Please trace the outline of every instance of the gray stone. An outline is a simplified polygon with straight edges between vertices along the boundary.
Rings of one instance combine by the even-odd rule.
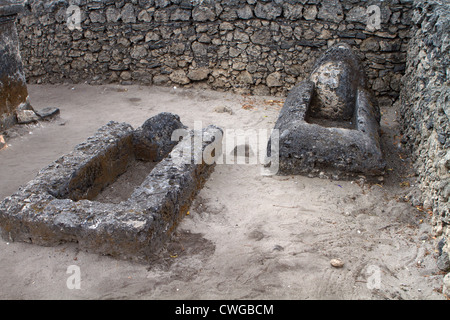
[[[185,10],[178,8],[172,13],[171,18],[171,20],[176,21],[189,21],[191,16],[191,11],[189,10]]]
[[[106,16],[100,11],[94,11],[89,14],[89,17],[92,23],[102,23],[106,22]]]
[[[443,282],[443,294],[447,296],[448,297],[450,297],[450,273],[449,273],[444,277]]]
[[[293,20],[297,20],[302,18],[302,16],[303,6],[299,4],[294,4],[284,3],[283,6],[283,15],[286,19]]]
[[[169,77],[172,82],[183,85],[187,84],[191,81],[190,80],[187,76],[184,70],[176,70],[172,72]]]
[[[357,100],[358,87],[365,88],[366,84],[365,76],[361,67],[356,57],[348,50],[340,46],[334,46],[321,58],[316,62],[316,66],[310,76],[310,80],[315,83],[315,94],[316,104],[311,106],[310,113],[320,117],[338,120],[351,120],[355,111],[355,104]]]
[[[40,119],[38,115],[32,110],[18,110],[16,113],[17,118],[17,122],[20,124],[25,124],[38,121]]]
[[[236,79],[239,82],[248,85],[250,85],[254,83],[253,77],[249,72],[245,70],[245,71],[240,72]]]
[[[163,85],[168,83],[170,79],[168,78],[170,77],[164,74],[158,74],[153,77],[153,84],[158,85]]]
[[[305,20],[312,20],[316,19],[318,12],[316,6],[309,6],[311,7],[304,8],[303,12],[303,16]]]
[[[356,6],[352,8],[351,8],[347,14],[346,15],[346,21],[353,22],[358,22],[364,24],[366,24],[367,20],[367,12],[366,14],[367,8],[363,7]]]
[[[259,2],[256,4],[255,11],[255,16],[262,19],[272,20],[282,15],[282,8],[279,6],[271,2],[266,4],[261,4],[263,3]]]
[[[211,71],[207,68],[201,68],[197,69],[193,69],[188,72],[187,76],[190,80],[195,81],[199,81],[207,79]]]
[[[148,54],[148,52],[145,46],[136,46],[131,49],[131,53],[130,54],[131,58],[136,59],[141,59],[147,56]]]
[[[23,10],[23,2],[12,1],[4,1],[0,3],[0,98],[0,130],[7,129],[16,123],[16,112],[20,112],[19,107],[24,104],[28,104],[28,94],[26,78],[21,56],[19,38],[15,21],[17,14]],[[23,115],[24,117],[29,115]]]
[[[294,174],[323,175],[335,178],[350,178],[357,175],[377,176],[384,173],[385,164],[380,147],[379,134],[379,126],[380,116],[378,107],[372,95],[366,87],[365,75],[358,60],[348,45],[338,44],[332,47],[319,58],[314,69],[308,80],[302,82],[290,91],[274,127],[279,133],[278,147],[279,157],[279,174]],[[336,105],[334,99],[340,100],[344,103],[342,110],[328,109],[331,105]],[[333,100],[328,101],[327,97],[316,99],[320,92],[324,94],[328,92],[334,96]],[[272,156],[272,142],[276,138],[271,138],[268,147],[268,158]],[[324,70],[323,79],[312,77]],[[334,66],[339,67],[339,72],[334,72]],[[352,118],[348,119],[351,110]],[[326,73],[324,68],[330,68]],[[312,80],[316,80],[317,86]]]
[[[243,6],[245,7],[241,7],[237,9],[237,16],[241,19],[248,20],[246,19],[251,19],[253,16],[253,11],[251,7],[247,5]]]
[[[59,108],[51,107],[47,107],[39,110],[36,110],[36,114],[42,119],[48,119],[60,114],[60,110]]]
[[[136,21],[136,17],[134,8],[133,4],[129,3],[127,3],[123,8],[121,12],[121,18],[124,23],[135,23]]]
[[[192,200],[203,185],[214,168],[214,163],[209,164],[204,161],[194,161],[201,152],[205,153],[207,147],[221,136],[221,130],[213,126],[206,128],[200,132],[189,132],[182,128],[178,117],[170,114],[161,114],[155,120],[150,119],[136,132],[129,124],[112,122],[99,129],[97,133],[86,141],[76,146],[73,152],[62,157],[40,171],[34,179],[0,203],[0,224],[2,237],[8,241],[30,242],[37,245],[54,246],[64,242],[76,242],[81,250],[112,256],[116,258],[145,262],[150,261],[152,256],[160,250],[188,210]],[[160,160],[140,185],[136,187],[128,199],[118,203],[101,202],[94,200],[102,189],[116,180],[118,176],[126,171],[130,163],[135,157],[134,150],[138,147],[142,140],[147,140],[148,151],[144,158],[154,161],[168,152],[171,153]],[[176,137],[185,137],[177,144],[173,146],[172,135],[177,128],[184,130],[182,135],[176,133]],[[200,139],[199,149],[195,149],[194,139]],[[172,149],[165,144],[160,141],[172,142]],[[188,157],[180,158],[190,149],[192,154],[187,153]]]
[[[194,56],[203,57],[207,55],[207,45],[198,42],[194,42],[191,47],[194,54]]]
[[[277,72],[276,72],[269,74],[266,79],[266,82],[267,86],[272,87],[279,87],[283,85],[282,81],[281,80],[281,73]]]
[[[450,271],[450,262],[449,255],[447,252],[443,252],[438,258],[437,261],[437,267],[442,271],[446,272]]]
[[[194,21],[200,22],[213,21],[216,19],[216,15],[213,9],[209,7],[200,5],[200,6],[195,7],[192,12],[192,16]]]
[[[337,23],[341,22],[343,19],[343,11],[342,6],[339,0],[326,0],[328,1],[323,1],[321,2],[321,6],[318,13],[318,19],[319,19],[332,22]]]
[[[263,45],[267,45],[271,42],[272,38],[270,30],[269,30],[264,29],[256,31],[253,35],[250,36],[251,41],[255,44]]]

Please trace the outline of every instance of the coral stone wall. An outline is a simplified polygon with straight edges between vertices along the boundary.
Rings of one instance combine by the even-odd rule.
[[[450,218],[449,207],[450,183],[450,105],[450,2],[442,0],[425,1],[421,0],[415,3],[413,19],[413,31],[408,51],[408,61],[401,94],[401,108],[402,122],[404,129],[404,140],[412,149],[422,193],[422,200],[425,208],[433,208],[433,221],[440,245],[439,250],[442,257],[442,248],[450,253],[449,239],[450,235]],[[450,262],[447,254],[447,259],[441,258],[443,266],[447,265],[450,272]]]
[[[354,0],[245,0],[103,0],[79,0],[39,1],[29,0],[18,24],[23,56],[28,82],[35,83],[87,82],[94,84],[109,82],[192,86],[200,83],[208,88],[258,94],[273,94],[284,95],[297,83],[307,77],[316,58],[334,43],[340,40],[349,43],[364,61],[372,89],[377,93],[381,104],[389,105],[399,96],[401,76],[405,69],[407,44],[409,33],[411,0],[362,1]]]

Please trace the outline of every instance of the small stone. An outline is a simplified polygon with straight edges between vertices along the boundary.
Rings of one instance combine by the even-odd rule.
[[[185,85],[183,84],[188,84],[190,81],[186,74],[183,70],[177,70],[173,72],[172,72],[169,77],[170,77],[170,80],[175,83]]]
[[[340,259],[332,259],[330,262],[331,266],[335,267],[336,268],[342,268],[344,266],[344,262]]]
[[[343,19],[344,15],[343,14],[342,4],[337,0],[329,0],[323,2],[318,14],[318,19],[336,23],[340,23]]]
[[[255,8],[255,15],[259,18],[263,19],[272,20],[282,15],[282,8],[272,3],[264,4],[258,2]]]
[[[129,3],[127,3],[123,8],[121,12],[121,17],[123,22],[126,23],[135,23],[136,21],[136,17],[133,4]]]
[[[204,6],[198,6],[193,9],[192,16],[194,21],[202,22],[209,21],[214,21],[216,17],[215,13],[214,12],[211,8]]]
[[[19,110],[21,111],[17,111],[16,116],[17,116],[17,120],[19,124],[25,124],[38,121],[39,120],[39,116],[32,110]]]
[[[273,251],[282,251],[285,249],[283,247],[279,245],[275,245],[273,249]]]
[[[441,270],[445,272],[446,272],[450,271],[450,261],[449,256],[447,252],[444,252],[438,257],[437,262],[437,267]]]
[[[188,78],[193,81],[199,81],[207,79],[210,73],[210,70],[207,68],[200,68],[198,69],[194,69],[189,71],[187,75]]]
[[[237,14],[239,18],[244,19],[249,19],[253,17],[253,12],[251,7],[247,5],[241,8],[237,9]]]
[[[267,86],[272,87],[278,87],[282,86],[281,78],[281,74],[279,72],[275,72],[268,75],[270,76],[267,77],[266,82]]]
[[[43,119],[49,118],[59,114],[61,109],[52,107],[48,107],[37,111],[36,110],[36,114]]]
[[[224,106],[219,106],[214,109],[214,112],[221,113],[229,113],[231,115],[235,114],[234,113],[232,109],[228,107]]]
[[[303,12],[303,16],[305,20],[312,20],[316,19],[318,12],[316,6],[312,6],[308,8],[305,8]]]

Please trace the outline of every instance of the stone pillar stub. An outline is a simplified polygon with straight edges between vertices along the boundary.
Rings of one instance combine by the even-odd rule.
[[[17,122],[16,114],[17,110],[32,110],[28,100],[28,93],[25,75],[20,53],[19,39],[15,23],[16,17],[23,9],[23,1],[11,0],[0,0],[0,59],[2,63],[0,65],[0,130],[9,128]]]

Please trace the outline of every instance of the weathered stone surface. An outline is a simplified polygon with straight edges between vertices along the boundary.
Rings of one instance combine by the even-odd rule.
[[[35,111],[38,116],[42,119],[48,119],[60,114],[60,110],[59,108],[51,107],[48,107],[38,110]]]
[[[171,136],[173,132],[178,129],[187,129],[187,127],[182,124],[178,115],[174,115],[169,113],[161,113],[145,121],[143,125],[134,131],[133,136],[134,154],[137,159],[147,161],[160,161],[170,152],[177,143],[176,141],[172,141]]]
[[[339,0],[326,0],[328,1],[323,1],[321,2],[321,6],[318,13],[318,18],[323,20],[332,22],[337,23],[341,22],[343,19],[343,11],[342,6]]]
[[[379,142],[379,128],[380,114],[375,101],[365,86],[364,75],[349,46],[342,44],[337,44],[325,53],[318,61],[315,70],[321,70],[322,65],[326,65],[332,61],[342,61],[342,71],[335,74],[330,72],[328,81],[350,88],[340,88],[349,95],[342,97],[348,105],[344,105],[345,112],[352,110],[352,118],[342,117],[337,113],[320,112],[322,108],[328,111],[329,105],[334,105],[333,101],[314,99],[322,89],[313,82],[315,71],[311,74],[309,79],[294,87],[289,93],[274,128],[279,131],[279,174],[296,174],[321,175],[337,178],[346,178],[361,174],[369,176],[375,176],[383,174],[385,165]],[[339,84],[338,79],[342,72],[353,78]],[[271,156],[271,146],[273,142],[271,138],[268,148],[268,155]]]
[[[18,123],[21,124],[25,124],[38,121],[39,120],[39,116],[32,110],[20,110],[16,112],[17,120]]]
[[[266,80],[266,82],[267,86],[272,87],[277,87],[282,86],[281,78],[281,74],[279,72],[275,72],[270,74],[269,74]]]
[[[449,273],[444,277],[443,282],[443,294],[447,296],[448,298],[450,295],[450,273]]]
[[[190,80],[187,76],[184,70],[175,70],[175,71],[171,73],[169,77],[171,81],[177,84],[183,84],[181,85],[187,84],[191,81]]]
[[[366,88],[366,83],[365,76],[358,60],[358,59],[348,47],[334,46],[316,62],[316,66],[310,76],[310,80],[315,83],[315,94],[316,103],[311,106],[310,112],[315,115],[321,117],[338,120],[350,120],[354,114],[357,90],[358,87]]]
[[[249,19],[253,17],[253,11],[251,7],[247,5],[244,5],[246,6],[237,9],[237,13],[238,17],[245,20]]]
[[[272,2],[271,2],[264,4],[261,2],[257,2],[255,9],[255,16],[262,19],[272,20],[282,15],[282,7],[279,6]]]
[[[122,173],[127,170],[128,163],[134,158],[135,140],[132,136],[139,135],[138,142],[157,131],[152,125],[168,124],[172,128],[180,126],[178,117],[168,114],[158,115],[160,121],[150,119],[136,133],[129,124],[111,122],[99,129],[95,135],[77,146],[72,153],[62,157],[39,172],[35,178],[14,194],[0,203],[0,224],[2,236],[9,241],[20,241],[49,246],[56,245],[62,242],[77,242],[80,249],[124,259],[147,261],[159,250],[175,229],[180,219],[186,214],[191,202],[214,168],[213,163],[180,161],[180,155],[190,150],[195,154],[204,150],[214,139],[220,136],[218,128],[211,126],[200,132],[189,132],[173,149],[170,156],[164,157],[154,168],[128,199],[117,204],[109,203],[101,203],[93,200],[104,187],[112,182]],[[201,139],[200,150],[192,149],[192,139]],[[161,139],[168,140],[172,133],[168,128],[161,135]],[[157,141],[161,141],[155,137],[150,137]]]
[[[210,21],[214,21],[216,17],[216,15],[213,9],[213,8],[206,6],[201,5],[196,7],[195,7],[192,12],[192,16],[195,22],[196,21],[201,22]]]
[[[134,8],[133,4],[129,3],[128,3],[122,8],[121,13],[121,18],[124,23],[135,23],[136,21],[136,17]]]
[[[189,71],[187,75],[188,78],[193,81],[199,81],[207,79],[211,71],[207,68],[201,68],[197,69],[194,69]]]

